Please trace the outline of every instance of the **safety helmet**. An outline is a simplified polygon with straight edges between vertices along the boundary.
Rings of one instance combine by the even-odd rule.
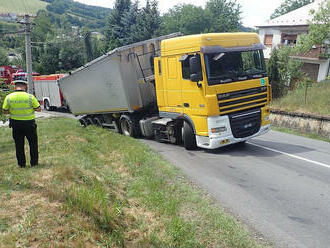
[[[27,86],[28,84],[28,82],[26,81],[20,80],[16,80],[11,83],[16,86],[19,85],[23,85]]]

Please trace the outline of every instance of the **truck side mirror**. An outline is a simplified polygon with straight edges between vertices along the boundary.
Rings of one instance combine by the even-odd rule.
[[[194,73],[190,75],[190,81],[195,82],[199,82],[199,80],[200,82],[199,77],[197,73]]]
[[[196,56],[192,56],[189,60],[190,73],[190,79],[192,82],[196,82],[198,87],[202,87],[200,86],[202,85],[197,82],[202,81],[202,71],[201,64],[200,55],[194,55]]]
[[[194,55],[196,56],[192,56],[189,60],[190,72],[192,74],[197,73],[195,74],[201,73],[201,65],[200,56],[198,55]]]

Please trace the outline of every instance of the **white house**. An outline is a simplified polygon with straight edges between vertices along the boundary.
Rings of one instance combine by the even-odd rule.
[[[309,27],[309,21],[313,20],[313,15],[311,14],[311,10],[318,11],[320,4],[325,0],[316,0],[312,3],[304,6],[300,8],[278,17],[267,21],[257,26],[259,30],[259,37],[266,47],[265,56],[266,59],[270,57],[271,52],[274,48],[285,45],[294,46],[299,40],[299,35],[308,33]],[[329,75],[330,59],[323,59],[320,55],[323,51],[321,46],[315,46],[310,53],[307,53],[300,56],[295,56],[294,58],[303,62],[304,63],[303,70],[308,76],[317,81],[322,81]]]

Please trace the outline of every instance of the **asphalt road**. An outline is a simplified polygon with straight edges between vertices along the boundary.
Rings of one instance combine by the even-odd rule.
[[[286,247],[313,248],[330,247],[330,143],[278,132],[272,131],[267,134],[250,140],[247,144],[218,149],[214,151],[203,150],[187,151],[182,147],[148,140],[143,140],[155,150],[159,152],[168,160],[183,170],[188,177],[207,191],[223,206],[228,209],[242,221],[262,235],[276,247]]]

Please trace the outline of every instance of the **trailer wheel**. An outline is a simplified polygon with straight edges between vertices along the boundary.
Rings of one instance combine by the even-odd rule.
[[[96,125],[100,127],[102,127],[102,123],[100,119],[101,118],[96,117],[93,119],[93,123]]]
[[[134,123],[129,116],[125,115],[122,115],[120,118],[119,122],[121,131],[123,135],[132,137],[136,137],[136,131],[134,125]]]
[[[84,127],[87,127],[88,125],[88,123],[85,118],[80,118],[82,119],[79,119],[80,124]]]
[[[89,125],[93,125],[94,124],[92,118],[88,117],[87,119],[86,117],[86,120],[88,124]]]
[[[44,109],[48,111],[52,110],[51,109],[49,101],[46,99],[44,101]]]
[[[193,130],[191,126],[191,125],[186,122],[184,122],[182,129],[182,137],[184,145],[187,150],[193,150],[197,148],[196,138]]]

